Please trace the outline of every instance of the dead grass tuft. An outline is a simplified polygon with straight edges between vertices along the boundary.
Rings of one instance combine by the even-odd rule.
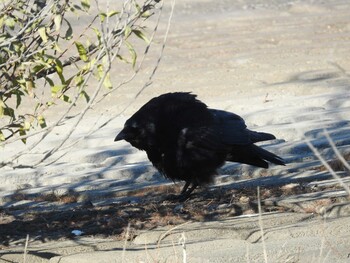
[[[175,194],[179,192],[181,188],[180,185],[162,185],[158,186],[153,186],[147,187],[140,189],[131,190],[122,192],[118,192],[113,195],[113,197],[122,197],[126,196],[143,197],[153,196],[159,194],[159,195],[170,194]]]
[[[330,206],[330,205],[335,201],[330,198],[323,198],[325,199],[321,199],[310,202],[306,202],[306,203],[302,205],[304,212],[307,213],[323,214],[324,212],[322,211],[326,211],[326,208]]]
[[[51,192],[52,193],[48,193],[42,194],[38,196],[33,199],[34,201],[43,202],[41,201],[50,202],[59,202],[65,204],[74,203],[78,202],[79,194],[73,192],[61,195]]]
[[[336,172],[343,171],[348,171],[346,167],[343,162],[339,159],[335,159],[327,162],[332,169]],[[345,160],[349,163],[350,163],[350,152],[342,155]],[[316,167],[316,170],[321,171],[328,171],[328,169],[323,165]]]

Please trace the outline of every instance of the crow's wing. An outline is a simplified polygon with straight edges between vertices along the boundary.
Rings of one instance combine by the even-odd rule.
[[[268,133],[258,132],[252,131],[247,129],[244,120],[239,116],[233,113],[220,110],[210,109],[211,113],[213,114],[214,118],[213,132],[217,133],[219,136],[221,141],[226,144],[233,145],[245,145],[261,141],[276,139],[274,135]]]
[[[233,113],[220,110],[209,109],[213,117],[211,124],[204,126],[183,128],[179,135],[177,145],[177,156],[180,162],[182,158],[190,158],[193,160],[204,160],[212,158],[217,154],[219,155],[226,153],[234,146],[249,146],[254,143],[260,141],[275,139],[275,137],[271,134],[251,131],[247,129],[244,120],[239,116]]]
[[[183,128],[179,134],[177,144],[177,151],[176,155],[179,163],[184,160],[191,160],[191,162],[201,162],[218,158],[223,158],[233,145],[248,145],[252,143],[249,137],[249,130],[247,130],[243,119],[239,116],[235,114],[218,110],[209,110],[213,117],[211,122],[204,126],[191,127]]]
[[[213,134],[211,136],[213,140],[219,140],[221,143],[231,145],[244,145],[253,143],[250,137],[250,131],[246,127],[244,120],[239,116],[233,113],[220,110],[209,109],[214,117],[213,125],[211,130]]]
[[[176,154],[177,164],[181,167],[203,166],[204,167],[216,167],[222,163],[229,149],[228,145],[226,145],[220,141],[218,136],[217,136],[212,128],[204,127],[200,127],[198,128],[184,128],[179,134],[177,143]]]

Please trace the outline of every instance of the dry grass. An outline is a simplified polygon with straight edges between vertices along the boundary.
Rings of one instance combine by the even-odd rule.
[[[305,202],[305,203],[301,205],[301,207],[305,213],[323,214],[327,207],[329,207],[335,201],[329,198],[323,198],[325,199],[321,199],[309,202]]]
[[[327,162],[330,167],[335,171],[337,172],[340,171],[348,171],[348,170],[343,161],[338,158],[337,159],[331,160]],[[350,152],[342,155],[345,161],[346,160],[349,164],[350,162]],[[328,171],[327,167],[324,166],[324,165],[320,165],[322,166],[316,167],[316,170],[323,171]]]
[[[22,189],[18,189],[9,199],[8,201],[18,201],[27,200],[39,202],[58,202],[63,204],[76,203],[79,201],[79,193],[71,191],[65,194],[59,194],[53,191],[47,193],[43,193],[38,195],[31,195],[24,193]]]
[[[165,226],[171,227],[191,221],[201,222],[211,220],[218,220],[245,214],[258,214],[258,197],[255,189],[246,189],[238,190],[219,188],[199,191],[190,199],[183,203],[164,200],[164,195],[161,191],[171,192],[168,185],[164,187],[147,188],[132,192],[141,197],[138,202],[125,202],[98,207],[76,207],[72,210],[64,211],[40,212],[28,212],[19,217],[11,217],[11,211],[1,211],[0,216],[0,244],[5,245],[14,240],[25,238],[24,233],[33,236],[40,236],[45,239],[70,238],[72,229],[78,229],[84,231],[85,235],[110,236],[123,240],[125,239],[125,230],[130,223],[128,240],[132,240],[140,230],[149,230],[156,227]],[[284,200],[302,193],[313,193],[315,189],[297,184],[291,184],[280,187],[260,187],[261,207],[262,212],[280,211],[318,213],[322,214],[330,206],[347,200],[343,198],[327,198],[290,205],[283,203],[267,203],[264,199],[276,197]],[[72,200],[76,201],[77,196],[58,196],[51,194],[41,196],[38,200],[67,202]]]
[[[126,196],[141,197],[145,198],[146,197],[159,194],[160,195],[176,194],[180,192],[181,186],[177,184],[173,185],[165,185],[153,186],[147,187],[140,189],[131,190],[123,192],[120,192],[113,194],[113,197],[122,197]]]
[[[57,202],[65,204],[74,203],[78,202],[79,194],[77,193],[72,192],[67,194],[60,195],[53,192],[49,193],[48,193],[40,195],[34,198],[33,200],[36,201],[41,202],[39,201],[53,202]]]

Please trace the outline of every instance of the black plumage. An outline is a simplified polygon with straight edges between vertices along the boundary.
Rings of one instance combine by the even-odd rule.
[[[183,92],[162,94],[152,99],[138,110],[132,117],[127,120],[123,129],[116,137],[114,141],[125,140],[138,149],[146,151],[148,158],[152,163],[164,176],[173,180],[181,180],[186,182],[181,192],[180,197],[185,200],[197,186],[211,183],[218,167],[223,165],[225,161],[236,162],[267,168],[269,162],[281,165],[285,164],[283,159],[255,145],[256,142],[276,139],[273,134],[252,131],[247,128],[243,119],[236,114],[220,110],[210,109],[202,102],[196,99],[196,95]]]

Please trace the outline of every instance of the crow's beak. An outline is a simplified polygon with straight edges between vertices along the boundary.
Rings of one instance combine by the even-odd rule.
[[[126,138],[126,135],[124,131],[122,130],[116,137],[114,140],[114,141],[118,141],[123,140]]]

